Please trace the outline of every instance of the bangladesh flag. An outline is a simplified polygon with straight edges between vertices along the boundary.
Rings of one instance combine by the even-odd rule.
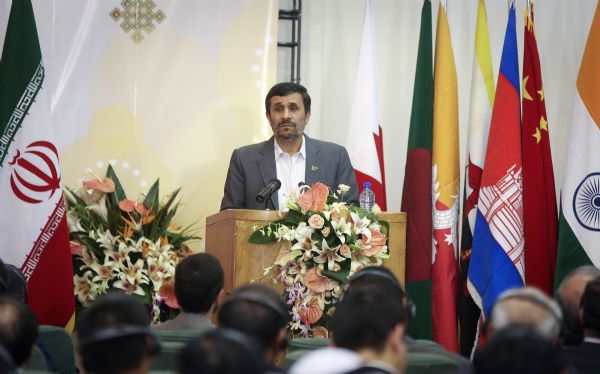
[[[407,332],[411,337],[423,339],[432,339],[431,290],[432,242],[432,197],[431,190],[432,170],[431,166],[432,158],[433,100],[432,25],[430,0],[425,0],[422,9],[420,34],[412,106],[401,210],[407,213],[406,292],[416,305],[417,312],[415,317],[410,321]]]
[[[561,191],[561,212],[559,220],[559,238],[555,279],[555,286],[559,285],[566,274],[571,270],[582,265],[600,266],[600,185],[600,116],[600,48],[600,2],[595,12],[580,68],[576,85],[577,87],[568,147],[567,164]]]
[[[54,144],[49,103],[44,85],[45,75],[31,0],[14,0],[11,8],[0,65],[0,212],[0,226],[4,243],[0,247],[0,256],[4,262],[12,264],[21,269],[27,280],[29,289],[28,301],[40,324],[67,326],[73,322],[74,304],[74,290],[65,207],[60,186],[61,174],[57,150]]]

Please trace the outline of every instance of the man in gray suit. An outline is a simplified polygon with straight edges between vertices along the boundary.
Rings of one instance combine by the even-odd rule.
[[[311,100],[305,87],[294,83],[279,83],[272,87],[265,100],[266,116],[275,135],[267,141],[242,147],[234,151],[231,158],[220,209],[240,208],[253,209],[279,209],[285,207],[288,192],[300,184],[312,185],[317,182],[325,183],[334,192],[341,183],[347,185],[351,188],[343,200],[358,203],[358,189],[355,174],[347,152],[344,147],[331,143],[310,138],[304,134],[304,129],[310,117],[310,108]],[[281,188],[264,203],[257,203],[256,198],[260,191],[273,179],[281,180]]]
[[[181,311],[177,317],[161,324],[153,326],[154,330],[159,331],[185,330],[187,331],[204,332],[215,328],[211,321],[213,314],[226,296],[223,290],[224,276],[222,267],[218,260],[212,255],[203,253],[196,253],[185,258],[177,265],[175,275],[175,292]]]

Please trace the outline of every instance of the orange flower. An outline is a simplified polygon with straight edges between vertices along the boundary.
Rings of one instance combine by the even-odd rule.
[[[82,255],[82,250],[84,247],[84,246],[80,241],[76,240],[72,240],[71,242],[70,240],[70,249],[71,255],[83,256]]]
[[[84,181],[83,184],[85,188],[90,189],[101,192],[107,193],[111,193],[115,191],[115,185],[111,178],[104,178],[104,180],[95,179],[87,181]]]
[[[321,338],[326,339],[329,337],[329,333],[327,329],[325,327],[321,326],[314,327],[312,337],[315,338]]]
[[[119,202],[119,208],[124,211],[130,213],[134,211],[135,210],[138,214],[143,215],[144,215],[148,214],[150,210],[149,209],[145,207],[143,203],[132,200],[126,199],[124,199]]]
[[[298,199],[298,203],[303,211],[323,211],[325,207],[329,190],[327,186],[320,182],[314,184],[310,189],[301,195]]]
[[[296,303],[298,313],[302,322],[306,324],[312,324],[316,322],[321,318],[323,314],[323,310],[319,306],[317,298],[312,298],[310,302],[305,306],[299,301]]]
[[[322,293],[328,290],[332,290],[337,284],[335,281],[319,274],[317,268],[313,267],[305,274],[304,278],[304,282],[307,287],[311,290],[317,293]]]
[[[168,279],[170,280],[165,281],[158,291],[159,296],[161,296],[169,307],[175,309],[179,309],[180,307],[176,296],[174,290],[174,283],[173,278]]]
[[[369,257],[383,252],[386,244],[387,238],[385,235],[376,230],[370,228],[371,236],[370,240],[363,234],[361,240],[364,244],[364,248],[362,252],[365,256]]]

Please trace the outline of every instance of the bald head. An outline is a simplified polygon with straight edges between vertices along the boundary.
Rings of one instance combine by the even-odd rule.
[[[593,266],[582,266],[571,271],[563,280],[557,290],[556,297],[559,304],[563,312],[565,324],[571,332],[580,334],[583,330],[583,326],[579,316],[579,310],[583,293],[587,284],[592,280],[600,276],[600,269]]]
[[[538,289],[531,287],[526,287],[506,291],[500,295],[493,307],[490,318],[490,334],[510,325],[517,325],[529,327],[547,339],[554,341],[558,339],[562,317],[561,310],[557,303]]]

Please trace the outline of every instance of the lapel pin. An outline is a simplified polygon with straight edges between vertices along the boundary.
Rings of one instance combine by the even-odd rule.
[[[313,172],[314,172],[318,170],[318,167],[313,165],[312,164],[311,169]]]

